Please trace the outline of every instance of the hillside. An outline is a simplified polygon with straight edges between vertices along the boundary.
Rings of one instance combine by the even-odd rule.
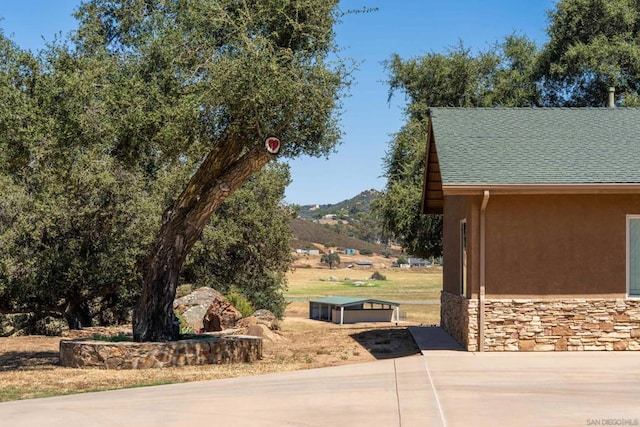
[[[314,242],[335,242],[346,237],[350,237],[377,246],[380,241],[385,241],[383,234],[381,223],[371,209],[371,205],[381,193],[373,189],[364,191],[352,198],[335,204],[315,205],[307,205],[299,207],[298,215],[302,220],[322,226],[326,230],[335,233]],[[344,247],[357,247],[363,244],[354,242],[350,245]],[[318,234],[319,230],[313,233]]]
[[[292,249],[299,249],[316,248],[315,244],[321,245],[321,250],[328,246],[342,250],[348,248],[359,249],[370,249],[375,253],[380,254],[387,247],[383,245],[367,242],[335,231],[326,225],[321,224],[300,218],[295,218],[289,224],[294,235],[294,239],[291,243]],[[397,250],[393,253],[400,253]]]
[[[320,219],[327,215],[335,215],[338,217],[348,218],[355,217],[359,214],[370,214],[371,203],[382,193],[376,190],[372,189],[364,191],[352,198],[335,204],[313,205],[304,205],[299,208],[298,215],[308,220]]]

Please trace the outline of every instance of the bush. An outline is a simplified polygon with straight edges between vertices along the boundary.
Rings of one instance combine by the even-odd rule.
[[[174,310],[174,314],[176,317],[179,323],[179,333],[182,335],[195,334],[196,332],[192,327],[191,328],[181,314]]]
[[[95,333],[92,335],[92,339],[96,341],[117,342],[128,342],[133,341],[132,337],[128,335],[123,333],[119,333],[116,335],[107,335]]]
[[[225,297],[229,303],[233,305],[242,315],[244,317],[248,317],[252,315],[255,310],[253,306],[249,300],[243,295],[235,291],[233,291],[228,294]]]
[[[386,258],[390,258],[392,254],[392,251],[389,249],[385,249],[380,253]]]
[[[359,252],[362,255],[372,255],[373,253],[373,251],[371,249],[367,248],[362,248],[364,249],[360,249]]]
[[[370,278],[372,280],[377,280],[382,281],[386,280],[386,276],[383,275],[377,271],[375,272],[374,272]]]
[[[396,262],[399,264],[408,264],[408,259],[404,256],[399,256]]]

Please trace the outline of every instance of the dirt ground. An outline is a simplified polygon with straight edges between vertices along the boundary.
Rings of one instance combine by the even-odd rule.
[[[0,401],[136,386],[234,377],[357,363],[416,354],[418,349],[406,328],[407,324],[396,325],[391,323],[363,323],[343,326],[308,319],[303,306],[292,304],[287,312],[279,330],[271,332],[263,339],[263,359],[255,363],[232,365],[213,365],[177,368],[153,369],[141,371],[110,371],[95,369],[81,369],[65,368],[58,365],[60,339],[109,333],[116,334],[121,330],[106,329],[91,329],[61,337],[30,336],[0,338]],[[122,330],[129,332],[129,327]]]

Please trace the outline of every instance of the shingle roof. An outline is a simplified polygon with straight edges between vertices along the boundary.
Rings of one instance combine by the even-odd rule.
[[[603,183],[640,183],[640,109],[633,108],[431,108],[430,113],[443,185],[476,184],[580,184]]]

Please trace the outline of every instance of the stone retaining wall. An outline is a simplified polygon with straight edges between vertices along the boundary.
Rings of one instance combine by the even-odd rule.
[[[194,365],[236,363],[256,361],[262,357],[262,339],[257,337],[243,336],[234,336],[230,337],[201,337],[165,343],[146,342],[142,343],[130,342],[112,342],[81,339],[77,340],[61,340],[60,345],[60,362],[62,366],[82,368],[89,367],[108,369],[139,369]]]
[[[555,351],[610,350],[640,350],[640,300],[632,299],[486,299],[485,304],[485,319],[484,342],[486,351]],[[477,301],[443,292],[441,297],[442,309],[441,323],[443,328],[470,351],[477,351],[476,339],[478,330],[477,321],[478,316]]]

